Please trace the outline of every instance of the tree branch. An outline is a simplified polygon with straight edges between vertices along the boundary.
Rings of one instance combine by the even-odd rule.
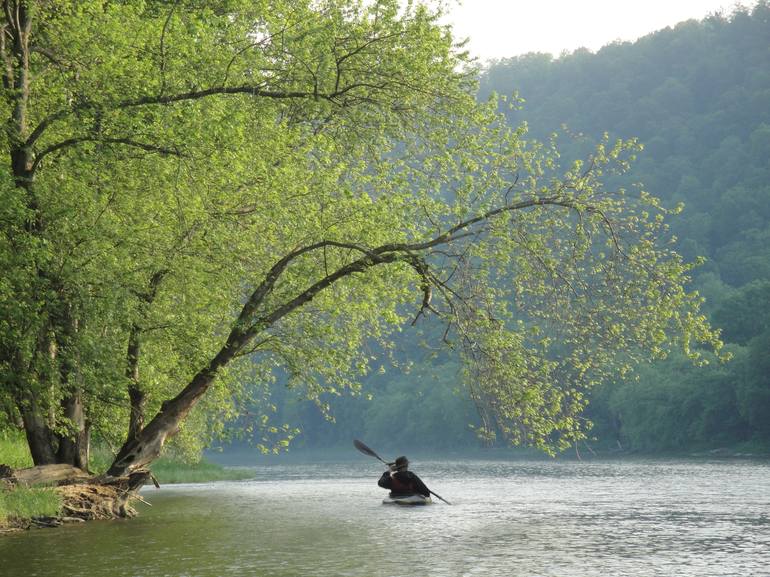
[[[82,137],[75,137],[57,143],[46,148],[37,154],[31,168],[31,172],[34,173],[44,157],[60,150],[87,142],[91,142],[111,144],[119,144],[144,150],[150,152],[158,153],[163,156],[173,156],[182,157],[183,155],[178,149],[159,146],[140,142],[127,138]]]
[[[287,314],[313,299],[318,293],[338,280],[357,272],[362,272],[376,265],[399,261],[408,263],[420,274],[424,281],[429,281],[427,265],[423,259],[415,254],[440,245],[451,243],[466,237],[475,236],[477,232],[465,230],[480,222],[485,222],[503,213],[538,206],[553,205],[573,208],[575,204],[565,198],[548,197],[536,198],[492,209],[476,217],[468,219],[457,224],[444,233],[424,242],[384,244],[379,247],[370,249],[359,244],[334,241],[321,241],[295,250],[284,257],[274,265],[243,307],[225,346],[244,346],[246,342],[260,331],[268,327]],[[255,320],[251,320],[258,307],[272,290],[278,279],[292,261],[305,254],[326,247],[348,248],[363,253],[364,256],[343,266],[318,281],[301,293],[269,313]],[[429,292],[423,288],[424,299],[423,304],[430,308]],[[433,284],[445,285],[434,278]]]
[[[168,30],[171,19],[178,4],[178,0],[171,8],[164,22],[161,33],[159,50],[161,59],[159,69],[160,69],[161,83],[159,94],[160,96],[165,92],[166,82],[166,77],[165,75],[166,63],[165,37]]]

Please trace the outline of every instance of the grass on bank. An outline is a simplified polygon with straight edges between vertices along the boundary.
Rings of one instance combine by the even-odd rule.
[[[190,462],[175,458],[171,456],[166,456],[154,461],[150,467],[158,482],[162,484],[207,482],[225,480],[242,480],[254,477],[253,471],[243,468],[235,468],[225,467],[202,459],[197,462]],[[34,466],[24,435],[20,433],[8,431],[0,432],[0,464],[5,464],[15,469]],[[104,448],[96,447],[92,453],[90,467],[93,472],[99,473],[106,470],[113,458],[112,453]]]
[[[9,431],[0,431],[0,464],[5,464],[14,469],[23,468],[32,466],[32,460],[27,443],[23,434],[19,432]]]
[[[36,488],[16,487],[11,490],[0,490],[0,526],[13,523],[14,519],[29,519],[35,517],[53,517],[58,515],[61,509],[61,497],[50,488]]]
[[[15,521],[29,519],[35,517],[54,516],[58,515],[61,508],[61,499],[51,488],[44,488],[8,487],[0,481],[0,529],[7,526],[13,526]],[[7,432],[0,432],[0,464],[5,464],[15,469],[32,466],[32,460],[23,435]]]
[[[151,469],[153,474],[161,485],[165,483],[171,484],[178,483],[196,483],[229,480],[242,480],[254,477],[254,472],[248,469],[224,467],[203,459],[197,463],[188,463],[166,458],[160,458],[152,464]]]
[[[248,469],[225,467],[203,459],[193,462],[171,456],[163,456],[152,462],[150,469],[159,484],[196,483],[229,480],[241,480],[253,478],[254,473]],[[93,451],[90,464],[92,471],[99,472],[106,471],[114,457],[111,452],[102,447]]]

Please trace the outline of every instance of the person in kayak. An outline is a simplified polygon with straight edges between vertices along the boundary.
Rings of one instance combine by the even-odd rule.
[[[378,482],[380,487],[390,490],[390,496],[394,497],[420,494],[426,497],[430,496],[430,491],[416,474],[408,470],[409,461],[404,455],[396,459],[395,463],[390,463],[388,470],[384,472]]]

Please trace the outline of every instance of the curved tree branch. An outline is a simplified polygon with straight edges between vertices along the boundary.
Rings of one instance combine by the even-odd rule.
[[[159,146],[145,143],[126,138],[83,137],[75,137],[59,142],[44,149],[35,155],[35,159],[32,164],[30,172],[34,174],[44,157],[66,148],[89,142],[93,142],[111,144],[119,144],[144,150],[148,152],[158,153],[163,156],[173,156],[182,157],[183,155],[178,149]]]
[[[434,247],[451,243],[477,234],[471,228],[478,223],[485,222],[503,213],[535,206],[551,205],[573,207],[568,198],[536,198],[502,206],[456,224],[446,232],[426,241],[410,243],[390,243],[371,249],[359,244],[328,240],[321,241],[293,250],[274,264],[243,306],[223,346],[174,398],[163,402],[160,411],[140,433],[136,438],[128,439],[120,451],[110,469],[109,474],[119,476],[146,465],[158,455],[167,437],[174,434],[181,422],[211,386],[219,371],[246,349],[255,336],[268,329],[281,319],[309,302],[317,295],[338,281],[354,274],[364,272],[378,265],[403,262],[422,271],[423,280],[429,280],[427,265],[419,253]],[[282,275],[293,262],[304,255],[328,247],[346,248],[361,253],[361,257],[345,264],[316,281],[304,290],[256,318],[255,314]]]
[[[267,90],[261,85],[219,86],[201,90],[193,90],[181,93],[167,95],[163,94],[154,95],[120,101],[108,108],[114,109],[124,109],[143,106],[172,104],[177,102],[192,101],[219,95],[245,95],[280,100],[301,99],[324,100],[340,105],[338,98],[354,89],[367,86],[361,82],[329,93],[321,93],[314,90],[308,91],[285,91]],[[88,102],[55,112],[41,121],[31,133],[25,143],[26,148],[32,146],[53,123],[81,111],[98,109],[99,105]]]

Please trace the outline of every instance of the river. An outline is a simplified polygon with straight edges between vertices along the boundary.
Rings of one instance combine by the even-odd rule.
[[[328,577],[551,576],[555,577],[676,576],[770,576],[770,462],[749,460],[509,461],[413,461],[412,466],[429,487],[453,503],[411,508],[381,505],[385,492],[374,484],[382,471],[377,462],[363,457],[359,462],[271,465],[255,468],[254,480],[144,489],[143,495],[153,506],[138,504],[141,514],[137,519],[98,522],[20,533],[0,538],[0,576],[5,577],[162,577],[289,576]]]

